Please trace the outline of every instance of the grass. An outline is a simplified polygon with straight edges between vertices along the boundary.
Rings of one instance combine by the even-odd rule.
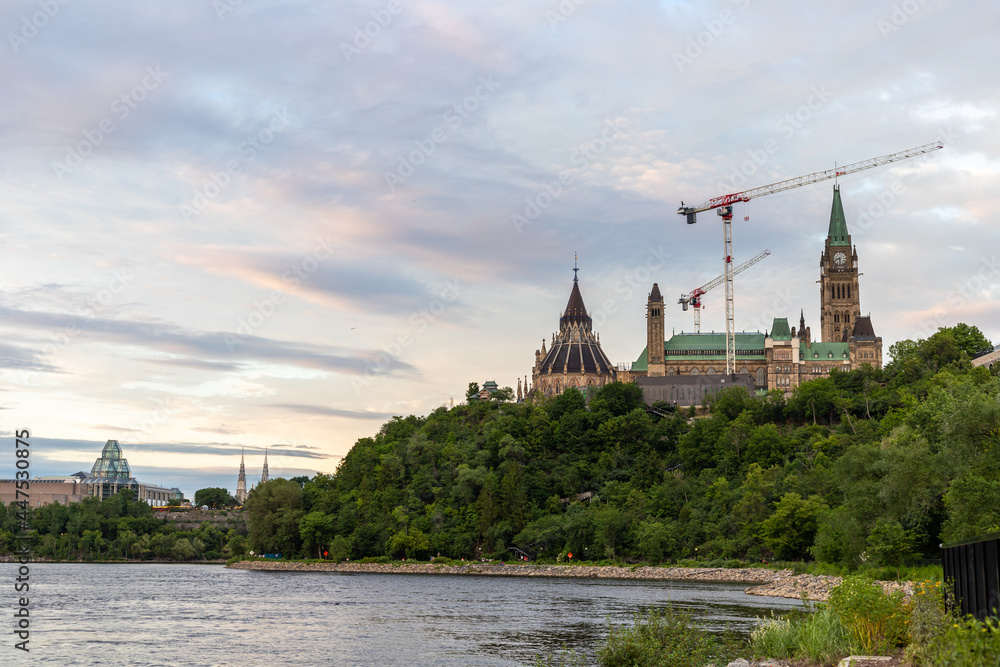
[[[785,617],[771,617],[762,621],[752,633],[750,642],[752,654],[760,658],[776,658],[807,659],[814,664],[832,664],[841,657],[850,654],[850,640],[848,631],[836,613],[826,605],[820,605],[817,611],[810,613],[799,612]]]
[[[696,627],[689,612],[668,607],[636,616],[633,627],[611,627],[606,641],[598,650],[599,664],[603,667],[701,667],[708,663],[726,664],[745,650],[745,645],[732,635],[715,636]]]

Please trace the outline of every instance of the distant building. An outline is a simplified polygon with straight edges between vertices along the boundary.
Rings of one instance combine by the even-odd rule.
[[[260,484],[266,483],[269,479],[269,474],[267,456],[267,448],[265,448],[265,454]]]
[[[248,495],[246,480],[244,456],[243,450],[241,448],[241,459],[235,499],[238,505],[242,505]]]
[[[577,274],[578,270],[575,266],[572,290],[565,310],[559,321],[559,332],[552,336],[550,348],[546,350],[544,338],[540,350],[536,350],[532,378],[531,394],[542,396],[552,396],[560,394],[567,388],[572,387],[585,391],[589,387],[599,387],[616,381],[616,370],[602,349],[599,335],[593,331],[592,320],[587,311],[580,290]]]
[[[69,476],[45,476],[31,479],[29,489],[29,505],[35,507],[52,503],[66,504],[80,501],[87,497],[107,498],[124,489],[132,489],[136,500],[143,500],[153,506],[163,506],[183,499],[183,493],[176,487],[168,488],[141,482],[133,477],[127,460],[123,456],[118,440],[108,440],[103,449],[101,455],[95,462],[89,474],[81,471]],[[6,504],[17,500],[16,480],[0,480],[0,502]]]
[[[971,362],[973,366],[984,366],[992,370],[1000,361],[1000,345],[996,345],[992,351],[981,354],[974,358]]]
[[[876,335],[870,316],[861,316],[858,254],[847,228],[839,187],[835,187],[827,237],[820,261],[820,328],[823,341],[814,340],[801,310],[798,329],[789,326],[788,317],[774,318],[769,332],[735,332],[735,375],[726,381],[726,333],[679,333],[665,339],[664,301],[657,283],[653,284],[647,303],[647,346],[628,370],[619,372],[622,380],[679,376],[712,377],[712,382],[696,381],[676,384],[667,392],[677,397],[678,405],[699,404],[711,385],[732,384],[740,375],[752,378],[752,389],[791,392],[803,382],[828,375],[834,369],[848,371],[866,364],[879,369],[882,365],[882,338]],[[669,383],[640,383],[647,387],[657,386],[664,392]]]

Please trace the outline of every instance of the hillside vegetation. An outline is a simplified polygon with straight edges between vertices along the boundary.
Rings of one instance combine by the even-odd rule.
[[[959,324],[923,340],[899,342],[890,349],[894,361],[881,371],[867,367],[806,382],[786,398],[780,391],[754,398],[738,387],[721,393],[703,418],[666,409],[666,417],[646,411],[637,386],[619,383],[603,387],[586,406],[583,394],[571,390],[555,398],[523,403],[492,401],[439,409],[425,417],[394,417],[374,437],[360,439],[340,464],[335,475],[295,480],[275,479],[256,488],[247,502],[250,549],[293,557],[368,558],[512,558],[512,546],[539,556],[560,559],[660,561],[683,558],[765,560],[814,559],[852,569],[866,562],[891,567],[922,558],[940,558],[939,543],[1000,529],[1000,379],[985,368],[972,368],[969,358],[992,347],[977,328]]]

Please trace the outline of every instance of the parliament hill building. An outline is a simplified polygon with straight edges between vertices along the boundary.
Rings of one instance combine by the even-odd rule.
[[[810,379],[827,376],[834,368],[846,371],[868,364],[880,369],[882,362],[882,338],[876,335],[870,316],[861,314],[858,252],[850,237],[838,186],[834,187],[828,232],[819,267],[820,307],[819,336],[814,339],[811,326],[807,326],[802,310],[796,327],[790,325],[787,317],[775,318],[769,331],[735,333],[735,376],[726,376],[726,333],[679,333],[666,338],[665,305],[658,284],[653,284],[646,305],[647,346],[628,370],[613,368],[601,348],[599,336],[592,331],[592,322],[585,309],[576,277],[567,308],[560,322],[560,333],[553,335],[551,347],[537,350],[532,375],[532,391],[550,397],[569,387],[599,386],[617,380],[636,382],[642,386],[647,402],[666,401],[684,405],[700,404],[707,395],[737,383],[751,391],[779,390],[789,392]]]

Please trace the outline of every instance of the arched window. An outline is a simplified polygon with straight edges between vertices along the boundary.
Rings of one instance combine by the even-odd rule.
[[[844,318],[844,322],[846,323],[850,322],[850,318],[849,314],[845,313]]]
[[[716,373],[715,369],[713,367],[709,367],[707,370],[706,374],[709,375],[715,375]]]
[[[836,313],[834,317],[834,321],[835,323],[839,323],[840,319],[839,313]]]
[[[695,376],[700,374],[698,369],[696,368],[692,368],[690,372],[690,375],[695,375]]]
[[[851,288],[850,284],[847,288],[847,297],[850,298],[851,298]]]

